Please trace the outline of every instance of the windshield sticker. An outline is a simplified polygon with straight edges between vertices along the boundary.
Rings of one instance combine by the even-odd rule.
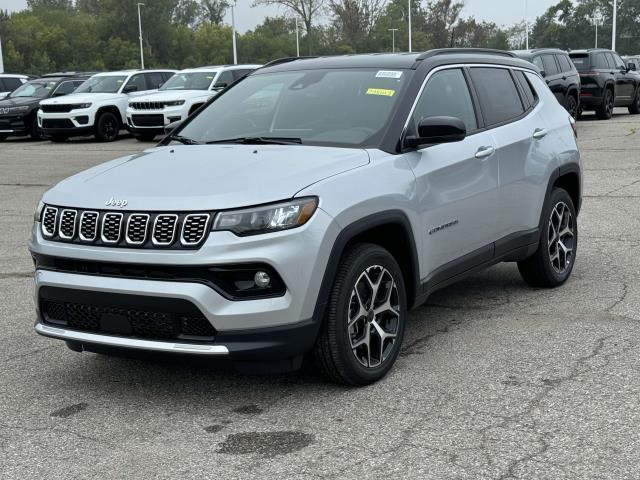
[[[207,79],[212,80],[213,78],[213,76],[206,76]]]
[[[395,90],[388,89],[374,88],[370,88],[366,91],[366,95],[370,95],[385,96],[390,97],[394,96],[395,92]]]
[[[376,75],[376,78],[386,78],[397,79],[401,78],[403,72],[401,71],[389,71],[381,70],[383,71],[378,71]]]

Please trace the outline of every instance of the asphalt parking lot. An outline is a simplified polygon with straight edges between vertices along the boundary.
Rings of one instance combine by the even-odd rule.
[[[611,122],[600,122],[589,116],[578,124],[585,171],[585,187],[577,262],[572,278],[564,287],[550,291],[527,288],[513,264],[502,264],[432,296],[428,304],[412,312],[402,355],[390,375],[379,383],[359,390],[329,385],[311,371],[280,376],[250,376],[192,361],[123,359],[69,351],[62,342],[41,338],[33,332],[32,265],[26,246],[36,202],[48,186],[81,169],[148,147],[129,137],[108,145],[76,140],[63,144],[17,140],[0,143],[0,324],[3,334],[0,353],[0,479],[59,478],[258,478],[585,479],[637,479],[640,462],[640,189],[640,119],[620,112]]]

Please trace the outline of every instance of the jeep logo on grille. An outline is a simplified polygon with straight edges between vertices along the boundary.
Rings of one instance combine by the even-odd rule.
[[[115,197],[111,197],[105,204],[106,206],[111,207],[118,207],[122,208],[126,206],[128,203],[128,201],[124,199],[116,199]]]

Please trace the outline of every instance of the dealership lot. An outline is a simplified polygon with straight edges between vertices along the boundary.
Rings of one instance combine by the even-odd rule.
[[[578,124],[585,171],[584,203],[580,219],[580,245],[575,272],[566,286],[549,292],[525,287],[514,265],[502,264],[434,295],[427,304],[412,313],[402,356],[387,379],[361,390],[336,387],[309,373],[266,377],[242,375],[194,361],[171,359],[120,359],[71,352],[60,342],[40,338],[33,332],[32,265],[26,247],[34,207],[44,190],[68,175],[117,156],[136,152],[148,146],[128,138],[107,145],[78,140],[62,144],[10,141],[0,144],[0,289],[4,294],[0,322],[5,337],[0,350],[0,409],[0,478],[125,478],[136,473],[146,478],[373,478],[384,475],[394,478],[568,478],[636,478],[640,454],[637,426],[640,419],[640,281],[640,121],[622,111],[607,123],[588,116]]]

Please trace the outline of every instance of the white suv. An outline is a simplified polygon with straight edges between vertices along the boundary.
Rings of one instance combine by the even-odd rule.
[[[97,140],[107,142],[115,140],[126,121],[126,109],[130,97],[154,91],[164,84],[176,72],[173,70],[130,70],[116,72],[100,73],[91,77],[72,94],[61,98],[53,98],[42,101],[38,115],[38,124],[44,135],[54,141],[63,141],[73,136],[95,135]]]
[[[242,77],[260,67],[260,65],[234,65],[232,66],[215,66],[186,69],[177,73],[162,86],[158,92],[131,99],[127,111],[127,127],[139,141],[151,141],[156,135],[164,133],[166,126],[172,123],[184,120],[216,94]]]
[[[29,77],[25,75],[9,74],[0,74],[0,98],[4,98],[16,89],[29,80]]]

